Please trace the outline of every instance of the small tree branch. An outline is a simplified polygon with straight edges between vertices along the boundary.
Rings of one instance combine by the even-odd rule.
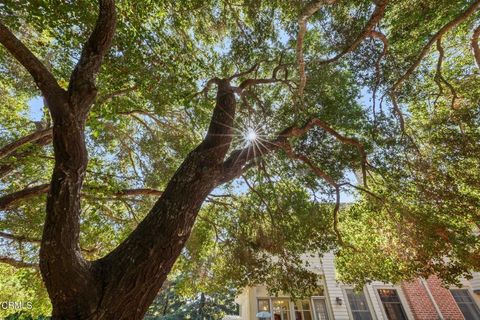
[[[50,142],[52,138],[52,128],[50,127],[42,130],[36,131],[17,140],[6,145],[0,149],[0,159],[4,158],[12,154],[18,149],[23,146],[29,143],[34,143],[40,140],[45,139]]]
[[[39,243],[37,244],[41,243],[41,239],[39,238],[33,238],[28,236],[20,235],[13,234],[0,231],[0,237],[20,242]],[[94,248],[81,248],[82,252],[89,253],[94,253],[98,251],[98,248],[92,247]]]
[[[21,242],[40,243],[41,241],[41,239],[33,238],[27,236],[19,235],[12,234],[0,231],[0,237],[16,241]]]
[[[228,80],[232,81],[233,79],[237,78],[242,77],[251,73],[255,71],[259,68],[260,64],[261,63],[256,63],[250,68],[244,71],[236,73],[229,77]]]
[[[16,260],[16,259],[5,256],[0,256],[0,263],[2,263],[10,265],[16,268],[32,268],[37,269],[39,268],[38,264],[26,262],[21,260]]]
[[[245,81],[241,82],[237,89],[238,94],[239,92],[241,95],[243,91],[252,86],[260,84],[269,84],[278,82],[282,82],[285,83],[290,86],[289,80],[285,78],[283,79],[278,78],[278,72],[281,70],[287,70],[288,66],[292,65],[290,64],[282,64],[280,61],[279,65],[274,68],[272,73],[272,77],[270,78],[266,78],[254,79],[254,78],[243,80]]]
[[[117,90],[109,93],[103,96],[99,97],[100,98],[96,101],[96,105],[101,105],[106,102],[116,97],[121,96],[130,92],[134,91],[139,88],[138,87],[137,85],[133,85],[133,86]]]
[[[113,195],[118,197],[131,196],[158,196],[162,195],[163,192],[159,190],[148,188],[140,188],[136,189],[124,189],[117,192],[113,193]]]
[[[380,32],[372,30],[370,34],[371,37],[380,40],[383,44],[383,48],[381,54],[380,54],[375,62],[375,78],[376,76],[374,87],[372,93],[372,112],[375,120],[376,112],[376,95],[381,79],[381,61],[386,55],[388,51],[388,40],[384,34]]]

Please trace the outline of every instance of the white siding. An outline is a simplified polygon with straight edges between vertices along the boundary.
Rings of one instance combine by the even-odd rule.
[[[346,297],[344,297],[343,292],[341,286],[337,283],[334,262],[334,257],[333,253],[326,253],[322,259],[322,268],[324,276],[325,282],[327,301],[329,301],[333,315],[335,320],[348,320],[349,316],[348,311],[346,305]],[[341,298],[343,302],[342,305],[338,305],[336,301],[336,297]]]
[[[366,289],[368,296],[367,298],[370,299],[371,307],[374,309],[370,311],[374,314],[374,317],[378,320],[386,320],[383,315],[382,309],[383,307],[380,303],[380,302],[373,286],[371,285],[366,285]],[[379,284],[381,283],[376,283]]]
[[[473,278],[470,281],[470,285],[471,283],[472,290],[477,291],[480,293],[480,272],[473,272],[472,274]]]

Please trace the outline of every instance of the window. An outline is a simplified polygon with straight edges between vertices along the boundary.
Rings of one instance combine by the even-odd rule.
[[[319,298],[315,297],[314,299],[313,297],[313,307],[316,320],[329,320],[326,304],[326,302],[324,298]]]
[[[273,319],[274,320],[290,320],[290,315],[289,300],[285,299],[272,299]]]
[[[257,302],[257,309],[259,313],[262,312],[270,313],[270,300],[268,299],[258,299]],[[258,319],[262,319],[263,320],[262,318],[258,318]]]
[[[397,290],[393,289],[378,289],[379,295],[387,316],[388,320],[407,320],[407,317],[397,292]]]
[[[475,302],[470,295],[467,289],[452,289],[451,292],[457,304],[464,316],[466,320],[476,320],[480,319],[480,311],[478,307]]]
[[[368,305],[364,292],[356,292],[352,289],[345,289],[347,297],[351,312],[354,320],[372,320],[372,317]]]
[[[312,316],[311,312],[310,301],[306,300],[301,300],[296,302],[295,301],[294,308],[295,320],[312,320]]]

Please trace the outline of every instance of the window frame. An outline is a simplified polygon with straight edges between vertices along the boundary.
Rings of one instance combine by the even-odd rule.
[[[399,286],[391,285],[372,285],[372,288],[376,297],[381,312],[384,319],[388,319],[385,308],[381,299],[380,295],[378,291],[380,289],[387,289],[396,290],[400,301],[404,311],[408,320],[413,320],[414,318],[411,312],[410,307],[404,295],[402,290]]]
[[[270,301],[270,308],[271,318],[272,320],[274,319],[273,300],[284,300],[287,302],[287,306],[288,306],[287,312],[289,316],[290,320],[295,320],[291,317],[293,317],[293,307],[292,302],[293,304],[291,297],[280,296],[278,297],[269,297]]]
[[[365,297],[367,304],[368,309],[370,313],[372,319],[375,320],[377,319],[374,307],[372,303],[371,298],[367,289],[365,285],[362,289],[362,291]],[[353,319],[353,314],[352,307],[351,309],[349,298],[348,300],[347,290],[353,290],[354,288],[350,286],[342,286],[342,293],[344,297],[345,301],[345,303],[349,316],[349,318]],[[381,307],[383,308],[383,304]]]
[[[260,318],[256,317],[256,315],[259,311],[260,313],[259,306],[259,300],[266,300],[268,301],[269,309],[268,311],[271,315],[272,313],[272,306],[270,297],[256,297],[256,313],[254,315],[256,320],[257,318],[257,320]]]

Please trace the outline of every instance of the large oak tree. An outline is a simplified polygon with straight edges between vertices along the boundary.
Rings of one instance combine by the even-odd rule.
[[[39,269],[50,300],[54,319],[141,319],[166,280],[180,254],[179,270],[204,280],[222,279],[223,286],[240,286],[262,282],[269,283],[272,289],[301,294],[297,288],[315,287],[315,277],[302,266],[301,253],[336,250],[343,280],[359,284],[372,280],[397,281],[411,277],[437,274],[450,283],[480,267],[479,219],[480,147],[478,12],[480,1],[335,1],[157,1],[98,0],[98,6],[90,1],[3,1],[0,5],[0,84],[1,100],[0,196],[2,252],[0,261],[17,268]],[[356,202],[342,207],[341,197],[354,191]]]

